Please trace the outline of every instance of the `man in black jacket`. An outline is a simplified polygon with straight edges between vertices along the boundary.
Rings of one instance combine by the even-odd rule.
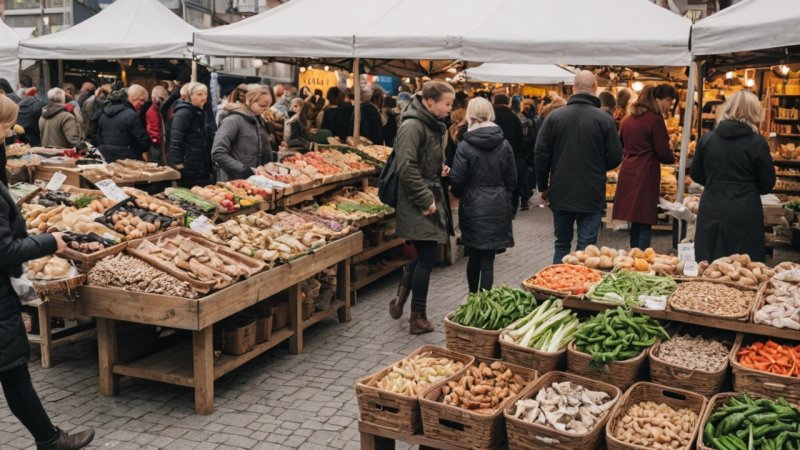
[[[38,92],[35,88],[31,88],[26,91],[25,96],[22,101],[18,104],[19,108],[17,123],[24,128],[25,136],[25,140],[32,146],[36,147],[41,146],[41,139],[39,125],[39,120],[42,114],[42,110],[46,104],[37,97]]]
[[[99,148],[101,153],[107,162],[113,162],[119,159],[127,159],[144,160],[143,154],[148,151],[150,144],[150,139],[134,107],[124,90],[120,89],[112,91],[108,98],[108,102],[97,117],[97,133],[96,144]]]
[[[597,241],[602,216],[606,206],[605,199],[606,172],[618,166],[622,159],[622,148],[612,117],[600,110],[600,100],[596,97],[597,83],[595,75],[587,70],[576,74],[574,85],[575,94],[571,96],[566,106],[552,111],[544,121],[537,137],[535,152],[535,164],[537,185],[543,200],[553,210],[555,235],[555,247],[554,262],[559,263],[570,251],[574,234],[574,226],[577,221],[578,235],[577,249],[581,250]]]
[[[518,174],[517,184],[514,190],[511,198],[514,215],[524,201],[521,187],[524,185],[524,171],[521,175],[518,169],[525,167],[525,151],[523,145],[523,133],[521,121],[518,117],[510,108],[510,99],[507,95],[499,94],[493,98],[493,104],[496,118],[495,122],[501,129],[505,138],[510,144],[514,154],[516,166],[518,170]]]

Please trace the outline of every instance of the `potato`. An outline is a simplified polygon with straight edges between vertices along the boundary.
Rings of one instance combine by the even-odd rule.
[[[599,257],[601,254],[600,250],[597,246],[593,245],[590,245],[586,247],[585,252],[588,256],[593,257]]]
[[[562,259],[562,263],[566,264],[575,265],[579,265],[581,261],[580,260],[577,256],[571,255],[567,255],[563,258]]]
[[[583,251],[577,251],[575,254],[575,255],[579,260],[579,261],[583,263],[586,259],[589,256]]]
[[[672,273],[673,271],[673,266],[668,265],[666,264],[662,264],[656,263],[652,265],[652,270],[653,270],[659,275],[668,275]]]
[[[621,268],[626,268],[628,269],[633,268],[634,263],[634,259],[630,257],[626,256],[615,264]]]
[[[587,267],[592,268],[594,269],[599,267],[601,262],[601,257],[597,256],[591,256],[593,257],[588,257],[584,262],[584,263]]]
[[[613,268],[614,264],[613,260],[608,256],[604,255],[600,257],[599,268],[604,269],[609,269]]]
[[[638,272],[648,272],[651,270],[651,266],[645,259],[641,258],[636,258],[634,261],[633,268]]]
[[[754,280],[750,278],[746,277],[741,277],[738,281],[738,283],[743,285],[746,286],[756,286],[758,283]]]

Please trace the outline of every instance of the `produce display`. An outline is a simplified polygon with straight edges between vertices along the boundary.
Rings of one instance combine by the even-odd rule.
[[[660,339],[669,339],[669,335],[657,321],[648,316],[634,314],[629,310],[620,307],[601,313],[582,323],[574,337],[576,349],[592,356],[591,365],[598,369],[607,369],[607,363],[635,358],[645,349],[653,345]]]
[[[546,267],[526,282],[533,286],[540,287],[545,289],[578,295],[587,293],[593,285],[601,280],[601,276],[599,272],[586,267],[566,264],[558,264]]]
[[[670,340],[660,343],[655,356],[664,361],[682,368],[707,372],[717,372],[725,368],[731,348],[727,345],[715,339],[707,339],[700,336],[680,335],[673,336]]]
[[[113,208],[106,211],[103,216],[97,219],[98,222],[125,236],[125,238],[129,240],[141,238],[172,227],[182,225],[182,223],[172,217],[164,215],[139,207],[134,200],[128,200],[119,204]]]
[[[534,398],[520,400],[516,402],[513,417],[532,423],[537,423],[566,433],[582,434],[591,431],[605,412],[611,409],[615,403],[611,396],[605,392],[589,390],[578,384],[566,381],[564,382],[555,382],[539,391]]]
[[[94,286],[120,288],[130,291],[175,296],[193,299],[198,297],[198,292],[191,288],[189,284],[152,266],[137,258],[122,254],[105,258],[99,261],[89,272],[87,276],[87,284]]]
[[[536,302],[530,292],[504,287],[499,287],[492,290],[469,294],[467,302],[461,305],[449,319],[460,325],[488,330],[499,330],[508,326],[513,322],[529,314],[534,307]]]
[[[456,380],[450,381],[442,387],[443,398],[439,399],[445,404],[462,408],[478,414],[493,414],[508,399],[518,394],[525,386],[528,380],[523,379],[520,375],[515,375],[503,362],[495,361],[491,365],[481,362],[479,366],[470,366],[463,375]]]
[[[191,192],[216,205],[220,212],[227,213],[236,212],[242,208],[246,208],[254,206],[264,201],[270,195],[265,189],[256,187],[246,181],[239,180],[230,182],[220,183],[203,187],[195,186],[191,188]]]
[[[787,328],[800,331],[800,267],[789,265],[776,267],[774,275],[769,283],[764,305],[754,313],[753,320],[756,323],[764,324],[779,328]]]
[[[8,187],[8,190],[13,200],[17,203],[36,193],[40,189],[36,186],[28,183],[16,183]]]
[[[35,260],[29,261],[25,266],[26,276],[32,281],[47,281],[61,279],[72,275],[73,268],[68,260],[55,256],[47,256]]]
[[[752,449],[775,450],[800,448],[800,411],[782,398],[775,400],[763,399],[755,400],[745,394],[741,396],[735,396],[713,410],[705,425],[700,438],[704,446],[719,450]]]
[[[786,143],[784,144],[779,144],[776,152],[772,152],[773,159],[777,161],[800,161],[800,147],[794,143]]]
[[[699,419],[698,414],[687,408],[675,409],[663,403],[657,404],[651,401],[645,401],[632,406],[623,415],[611,432],[614,437],[623,442],[660,450],[684,449],[689,447],[693,440],[695,427]]]
[[[109,179],[118,184],[146,182],[157,180],[180,179],[180,175],[175,169],[165,166],[159,166],[136,160],[125,159],[104,165],[97,165],[87,166],[81,171],[81,175],[88,180],[93,183],[106,179]]]
[[[730,281],[735,282],[744,286],[754,287],[763,282],[767,281],[774,275],[774,271],[763,263],[759,262],[753,262],[748,255],[742,255],[736,254],[726,257],[720,258],[712,262],[702,273],[703,278],[722,281]]]
[[[270,180],[274,181],[298,188],[304,185],[310,185],[314,179],[302,171],[290,166],[279,163],[271,162],[254,169],[255,174],[262,176]]]
[[[546,352],[556,352],[564,350],[571,341],[579,326],[577,315],[568,309],[564,309],[561,300],[551,298],[534,308],[529,314],[506,327],[500,338],[508,342],[512,342],[522,346],[532,348]]]
[[[368,188],[362,191],[352,188],[345,188],[323,198],[324,204],[315,209],[312,209],[314,213],[326,219],[331,219],[345,223],[356,223],[362,220],[393,213],[393,208],[383,204],[377,196],[377,188]]]
[[[586,297],[593,301],[621,305],[640,306],[640,296],[659,297],[666,298],[673,293],[676,287],[676,283],[672,278],[668,277],[644,274],[632,271],[623,270],[612,272],[605,276],[602,281],[593,287]]]
[[[777,179],[775,185],[773,189],[775,191],[796,191],[800,190],[800,182],[782,179]]]
[[[651,248],[644,250],[635,248],[628,252],[624,250],[616,250],[606,247],[600,247],[590,245],[584,250],[571,253],[562,259],[563,264],[580,265],[594,269],[609,270],[613,268],[630,269],[639,272],[647,273],[654,272],[660,275],[671,275],[683,272],[683,265],[676,256],[659,255]]]
[[[384,146],[380,145],[360,145],[357,149],[370,157],[370,158],[381,161],[385,163],[388,159],[393,150],[391,147]]]
[[[220,208],[218,205],[210,201],[186,188],[167,188],[163,193],[158,195],[157,197],[168,201],[179,206],[188,213],[195,216],[210,214]]]
[[[422,393],[425,388],[444,379],[453,375],[464,368],[464,364],[445,357],[433,357],[430,351],[407,358],[395,365],[383,376],[374,380],[370,383],[384,390],[395,393],[414,397]]]
[[[669,201],[674,201],[676,197],[678,180],[676,176],[676,171],[675,167],[662,165],[660,169],[660,196]]]
[[[98,252],[115,245],[119,243],[118,241],[106,238],[92,232],[85,234],[76,233],[67,231],[63,235],[63,239],[69,249],[74,250],[81,253],[90,254]]]
[[[766,343],[762,342],[756,342],[748,346],[742,347],[736,354],[738,364],[751,369],[785,376],[800,378],[800,345],[795,347],[779,344],[769,339]]]
[[[699,281],[680,283],[673,294],[669,299],[670,308],[724,318],[737,318],[747,316],[756,298],[756,292],[752,291],[739,289],[722,284]]]
[[[162,215],[171,217],[180,222],[184,220],[185,211],[179,206],[164,200],[156,198],[139,189],[128,187],[123,187],[123,192],[131,197],[134,201],[135,206],[144,210],[153,212]]]

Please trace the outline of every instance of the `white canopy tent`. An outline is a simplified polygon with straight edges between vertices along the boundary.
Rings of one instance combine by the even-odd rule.
[[[19,44],[19,58],[24,59],[53,59],[82,60],[144,58],[148,59],[185,58],[190,57],[188,46],[196,29],[165,7],[157,0],[116,0],[101,12],[83,22],[59,32],[31,39],[22,40]]]
[[[714,55],[800,45],[800,4],[795,0],[745,0],[697,22],[692,29],[692,54],[696,56]]]
[[[4,78],[9,81],[12,87],[16,87],[18,83],[19,63],[17,46],[20,39],[19,34],[0,20],[0,78]]]
[[[575,74],[556,65],[534,64],[515,64],[487,63],[474,68],[468,68],[465,72],[467,80],[471,82],[512,83],[547,85],[564,83],[570,85],[573,83]]]

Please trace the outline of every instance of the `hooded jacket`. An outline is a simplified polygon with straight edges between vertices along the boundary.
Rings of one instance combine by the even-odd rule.
[[[48,147],[65,148],[72,148],[80,144],[81,138],[77,121],[74,115],[66,110],[66,106],[62,104],[49,103],[42,109],[41,116],[39,120],[39,128],[41,135],[41,145]]]
[[[17,123],[25,129],[25,138],[32,147],[41,146],[41,134],[39,122],[45,103],[35,96],[30,96],[23,99],[19,104],[19,109]]]
[[[185,101],[180,101],[175,104],[171,128],[169,147],[169,160],[171,165],[175,166],[182,165],[180,170],[182,180],[187,181],[195,180],[206,182],[211,178],[211,159],[208,144],[208,134],[206,126],[204,111]]]
[[[256,115],[246,106],[234,103],[225,108],[225,114],[215,135],[211,153],[212,159],[217,169],[217,181],[225,181],[239,179],[245,179],[253,174],[251,168],[257,167],[272,161],[272,154],[267,126],[261,117]]]
[[[622,149],[613,118],[608,114],[600,110],[600,101],[595,95],[579,93],[571,96],[566,106],[554,110],[546,117],[538,134],[534,155],[537,185],[540,192],[549,191],[550,206],[552,210],[579,213],[594,213],[604,211],[606,207],[605,191],[606,179],[606,172],[618,166],[622,159]]]
[[[466,132],[458,145],[449,177],[453,194],[460,199],[459,214],[459,224],[462,242],[466,247],[483,250],[498,250],[513,246],[512,217],[513,211],[511,201],[511,196],[517,181],[517,171],[512,147],[505,138],[500,127],[494,124],[488,124]]]
[[[112,162],[121,159],[129,159],[142,160],[142,154],[148,150],[150,145],[147,133],[139,118],[137,113],[125,95],[118,94],[115,90],[109,97],[109,101],[102,110],[97,121],[97,145],[107,162]]]
[[[755,261],[765,262],[764,216],[760,196],[770,193],[775,184],[776,176],[773,162],[767,141],[747,125],[738,121],[727,120],[721,122],[715,130],[704,135],[699,139],[691,167],[691,179],[705,187],[698,212],[695,242],[695,253],[698,261],[714,259],[736,253],[747,254]]]

